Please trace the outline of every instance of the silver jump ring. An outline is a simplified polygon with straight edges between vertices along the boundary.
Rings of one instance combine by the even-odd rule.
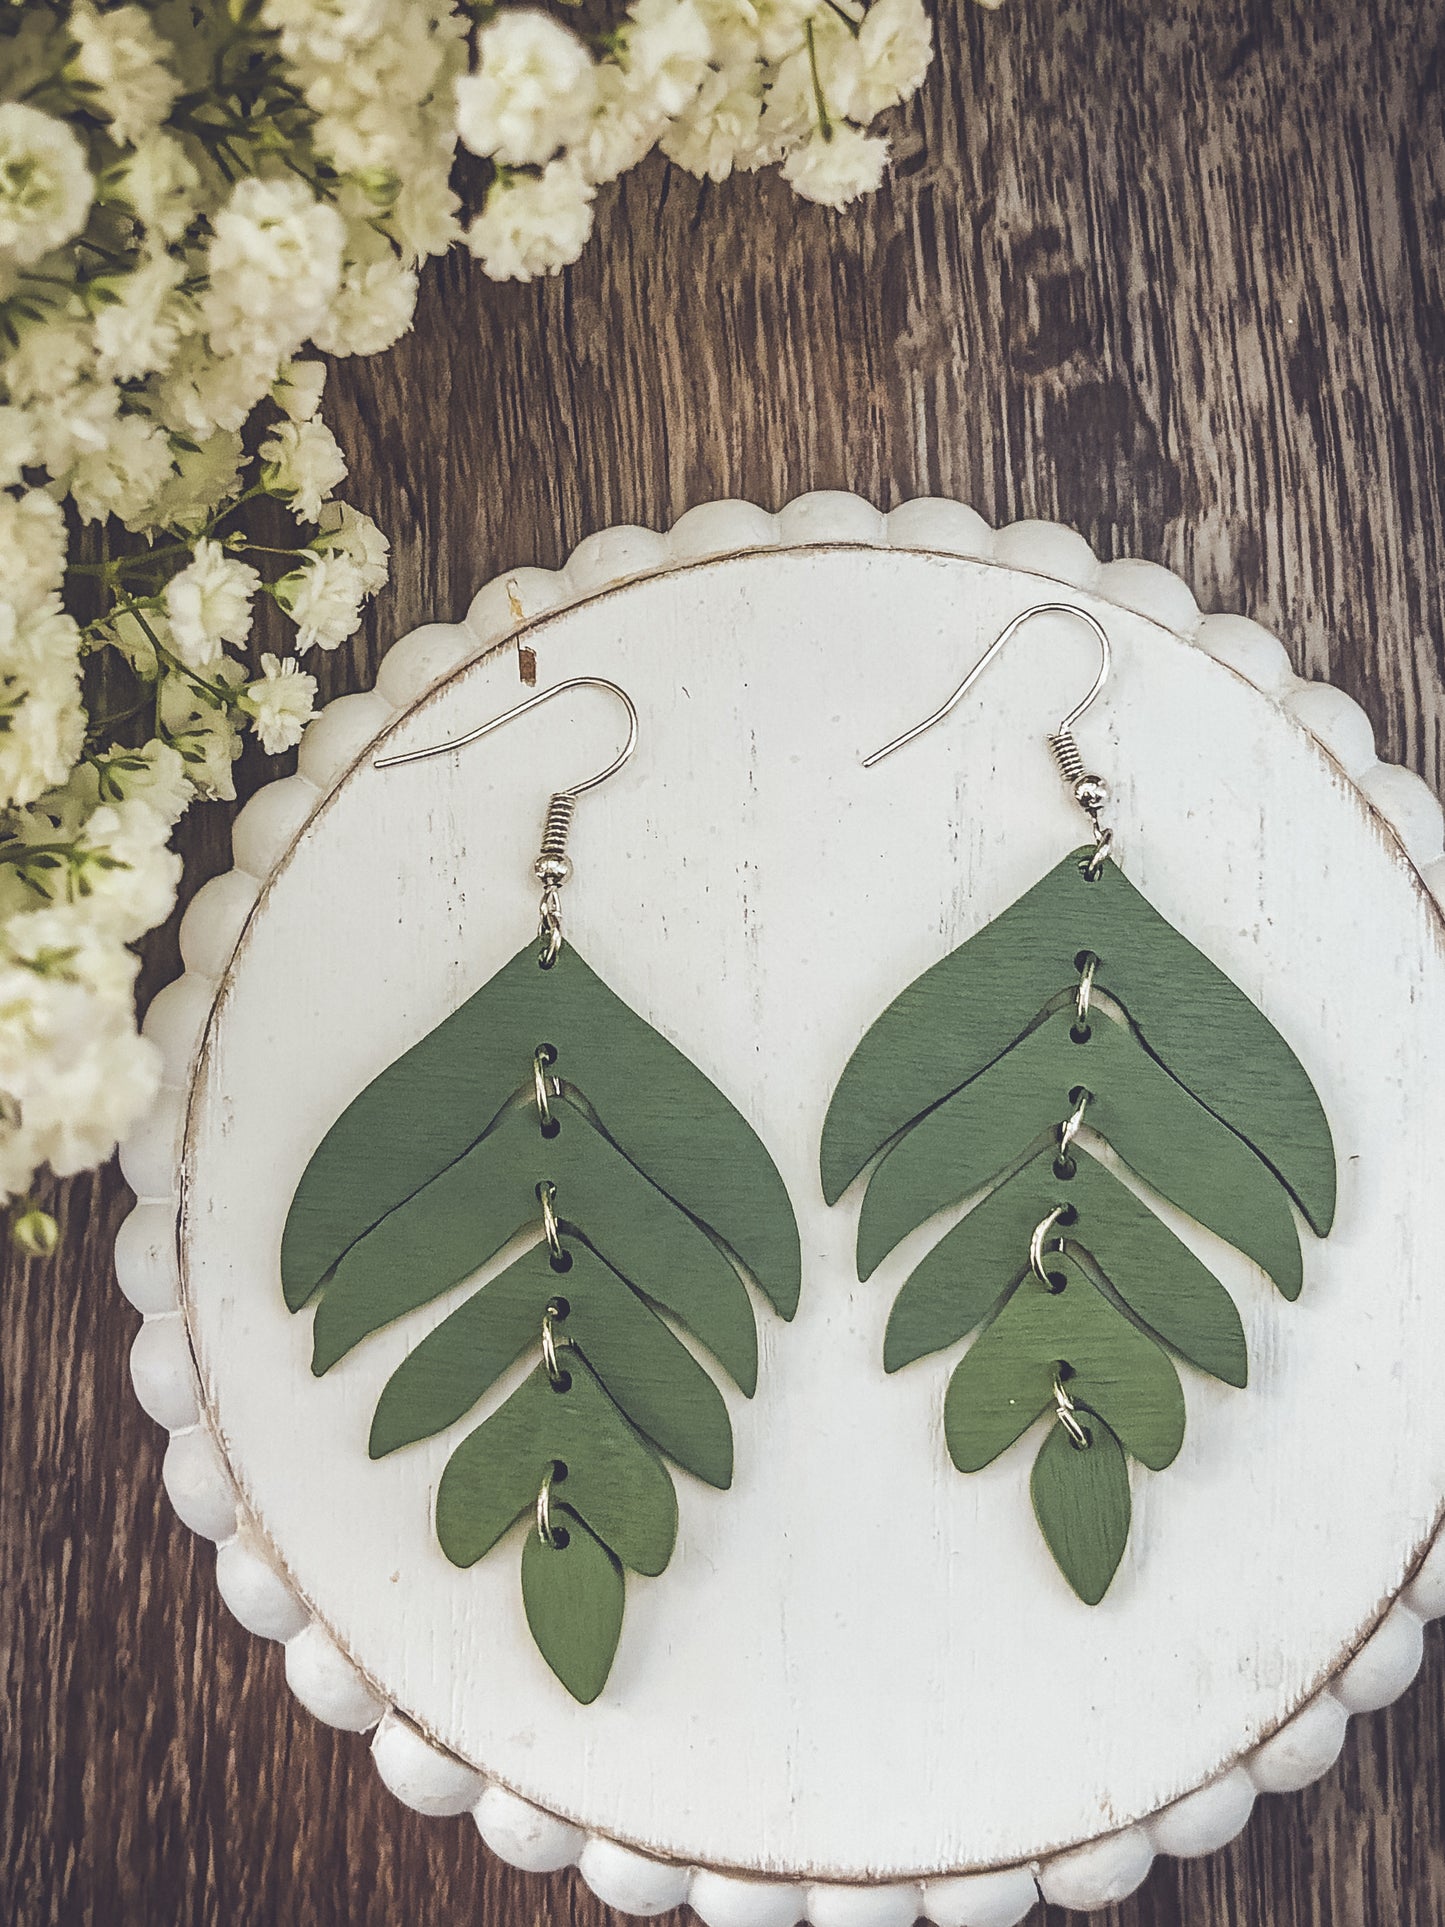
[[[1081,1031],[1087,1028],[1095,979],[1099,958],[1090,951],[1086,956],[1081,972],[1076,995],[1076,1021],[1075,1028]]]
[[[1062,1367],[1054,1373],[1052,1385],[1057,1421],[1062,1426],[1076,1450],[1088,1450],[1092,1444],[1092,1438],[1077,1417],[1077,1409],[1062,1381]]]
[[[556,1471],[555,1460],[546,1473],[537,1496],[535,1516],[538,1535],[542,1542],[551,1550],[561,1550],[564,1543],[551,1521],[551,1493]]]
[[[544,1044],[537,1047],[533,1054],[534,1095],[541,1127],[545,1130],[554,1122],[549,1097],[561,1095],[560,1079],[547,1080],[545,1069],[555,1062],[555,1055],[550,1046]]]
[[[1059,1158],[1067,1158],[1070,1148],[1083,1124],[1086,1108],[1091,1101],[1093,1094],[1084,1088],[1080,1093],[1077,1103],[1069,1118],[1059,1126]]]
[[[555,1211],[556,1187],[550,1180],[538,1185],[536,1194],[541,1205],[544,1232],[550,1256],[555,1261],[560,1260],[564,1254],[559,1234],[558,1221]]]
[[[1113,842],[1113,831],[1095,823],[1096,844],[1094,851],[1081,867],[1086,880],[1091,882],[1097,880],[1111,854]]]
[[[1072,1207],[1066,1204],[1059,1204],[1037,1224],[1031,1236],[1029,1247],[1029,1264],[1034,1275],[1050,1292],[1055,1288],[1044,1261],[1045,1250],[1057,1252],[1063,1249],[1063,1239],[1049,1240],[1049,1234],[1054,1226],[1071,1215]]]
[[[541,1347],[544,1364],[553,1389],[561,1390],[570,1385],[570,1377],[561,1367],[558,1360],[558,1342],[553,1322],[563,1315],[559,1301],[554,1297],[548,1303],[544,1312],[541,1335]],[[561,1342],[564,1347],[570,1345],[570,1340],[564,1337]]]

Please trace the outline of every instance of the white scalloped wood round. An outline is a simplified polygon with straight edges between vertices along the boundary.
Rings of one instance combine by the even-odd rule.
[[[1434,1387],[1445,1313],[1416,1220],[1445,1122],[1445,945],[1433,896],[1445,880],[1441,808],[1415,777],[1376,762],[1367,719],[1340,691],[1296,681],[1280,643],[1244,617],[1202,617],[1179,579],[1145,561],[1100,565],[1076,533],[1034,522],[994,532],[962,504],[918,500],[885,516],[854,496],[810,495],[772,516],[746,503],[696,508],[667,536],[619,528],[588,539],[560,573],[524,568],[483,588],[463,625],[429,625],[394,646],[372,691],[334,702],[307,733],[296,774],[259,792],[235,823],[235,870],[200,891],[181,930],[186,975],[156,999],[146,1025],[166,1057],[166,1091],[122,1159],[139,1201],[116,1246],[120,1286],[144,1317],[131,1364],[142,1405],[172,1432],[164,1480],[181,1519],[218,1543],[217,1583],[243,1625],[286,1644],[287,1680],[318,1717],[372,1736],[378,1771],[401,1800],[433,1815],[470,1810],[491,1849],[538,1872],[575,1862],[604,1901],[641,1916],[689,1902],[708,1927],[907,1927],[920,1911],[943,1927],[1013,1927],[1037,1901],[1099,1907],[1137,1887],[1155,1853],[1208,1853],[1243,1827],[1258,1792],[1300,1787],[1335,1760],[1349,1713],[1385,1704],[1417,1670],[1424,1620],[1445,1612],[1445,1552],[1430,1549],[1445,1491],[1445,1407]],[[429,1509],[447,1438],[371,1463],[365,1433],[379,1385],[451,1299],[375,1338],[323,1381],[309,1375],[309,1318],[285,1313],[276,1256],[289,1194],[312,1148],[349,1098],[507,959],[536,921],[530,866],[544,799],[615,746],[617,714],[594,693],[547,708],[461,756],[381,774],[368,751],[452,735],[518,700],[521,631],[541,686],[585,672],[623,681],[643,715],[635,760],[578,811],[568,925],[595,968],[750,1115],[790,1184],[804,1239],[803,1306],[789,1328],[765,1314],[759,1396],[731,1401],[739,1474],[726,1495],[680,1476],[680,1546],[661,1579],[633,1581],[618,1663],[594,1707],[573,1704],[530,1646],[509,1553],[455,1572],[434,1544]],[[871,774],[859,756],[933,707],[1017,609],[1067,593],[1100,614],[1115,641],[1116,675],[1079,733],[1110,782],[1124,865],[1155,905],[1235,979],[1296,1049],[1323,1095],[1341,1157],[1341,1212],[1328,1242],[1309,1241],[1304,1298],[1289,1308],[1242,1262],[1226,1272],[1250,1335],[1251,1386],[1239,1394],[1188,1373],[1185,1451],[1164,1475],[1134,1469],[1135,1533],[1105,1604],[1084,1609],[1054,1571],[1028,1513],[1026,1452],[965,1480],[945,1462],[939,1418],[948,1357],[884,1377],[880,1335],[902,1268],[949,1220],[937,1219],[861,1287],[850,1263],[856,1204],[824,1208],[815,1171],[822,1111],[851,1045],[896,990],[1012,901],[1080,837],[1041,740],[1094,669],[1077,627],[1042,621],[1017,641],[945,726]]]

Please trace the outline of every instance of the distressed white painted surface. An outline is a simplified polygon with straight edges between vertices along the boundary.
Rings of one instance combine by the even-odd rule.
[[[1027,1449],[967,1481],[943,1463],[937,1411],[950,1360],[884,1379],[876,1358],[903,1258],[860,1288],[849,1263],[856,1201],[826,1213],[814,1177],[818,1130],[831,1084],[862,1028],[901,985],[1026,888],[1079,834],[1039,739],[1092,670],[1081,634],[1035,626],[946,727],[866,776],[856,757],[931,705],[1038,585],[977,562],[877,552],[746,557],[614,593],[534,631],[543,683],[591,670],[619,676],[643,708],[644,741],[633,766],[579,812],[570,929],[593,964],[749,1111],[790,1181],[810,1262],[795,1326],[765,1318],[763,1384],[752,1406],[733,1400],[740,1477],[728,1496],[682,1478],[679,1556],[659,1581],[633,1581],[618,1667],[597,1707],[572,1706],[530,1648],[507,1553],[457,1575],[431,1541],[428,1501],[450,1440],[370,1465],[363,1444],[371,1406],[390,1367],[451,1302],[370,1343],[319,1384],[306,1369],[310,1322],[284,1314],[274,1259],[286,1201],[307,1155],[348,1097],[508,957],[535,917],[527,873],[545,792],[609,753],[616,725],[604,698],[571,698],[456,760],[350,779],[277,880],[248,932],[196,1099],[186,1249],[193,1329],[228,1456],[308,1601],[391,1701],[455,1751],[585,1827],[689,1860],[845,1879],[1014,1861],[1144,1816],[1200,1785],[1303,1702],[1401,1582],[1445,1491],[1445,1421],[1429,1395],[1429,1358],[1445,1316],[1412,1273],[1411,1201],[1428,1187],[1445,998],[1435,923],[1391,840],[1294,721],[1207,657],[1134,617],[1105,610],[1120,664],[1109,695],[1080,730],[1092,759],[1115,782],[1124,865],[1144,890],[1252,994],[1305,1058],[1329,1109],[1343,1160],[1341,1219],[1293,1311],[1244,1267],[1230,1275],[1250,1333],[1254,1383],[1239,1395],[1187,1374],[1191,1431],[1175,1468],[1135,1478],[1135,1538],[1110,1600],[1090,1614],[1059,1581],[1027,1515]],[[397,735],[409,743],[466,726],[518,696],[511,656],[472,668]],[[1064,1703],[1089,1732],[1090,1775],[1041,1773],[1037,1738]],[[1059,1865],[1070,1895],[1087,1885],[1093,1853]],[[1037,567],[1038,530],[1010,533]]]

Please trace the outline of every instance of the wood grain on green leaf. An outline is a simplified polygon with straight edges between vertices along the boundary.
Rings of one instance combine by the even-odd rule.
[[[949,1381],[943,1422],[950,1456],[961,1471],[978,1471],[1014,1443],[1042,1415],[1054,1407],[1054,1373],[1065,1366],[1069,1393],[1102,1415],[1132,1455],[1157,1471],[1172,1463],[1182,1443],[1186,1411],[1177,1370],[1162,1347],[1109,1303],[1073,1259],[1061,1257],[1062,1290],[1050,1291],[1029,1273],[962,1358]]]
[[[530,1087],[530,1055],[539,1042],[554,1046],[556,1076],[583,1092],[609,1134],[640,1169],[730,1248],[782,1316],[791,1318],[799,1297],[800,1259],[796,1224],[783,1181],[751,1126],[701,1071],[605,986],[570,944],[549,971],[540,970],[533,940],[461,1007],[373,1080],[337,1119],[309,1163],[288,1216],[282,1247],[282,1281],[292,1309],[306,1302],[347,1247],[467,1152],[514,1094]]]
[[[878,1162],[865,1193],[858,1238],[859,1274],[866,1279],[897,1242],[940,1208],[997,1179],[1001,1170],[1070,1115],[1079,1086],[1093,1093],[1085,1120],[1152,1189],[1256,1260],[1289,1299],[1297,1297],[1302,1281],[1301,1247],[1287,1196],[1272,1172],[1250,1148],[1164,1071],[1128,1028],[1096,1015],[1087,1043],[1072,1042],[1072,1012],[1060,1010],[918,1121]]]
[[[531,1103],[512,1105],[488,1134],[346,1251],[320,1297],[315,1318],[313,1370],[322,1374],[369,1334],[466,1280],[521,1230],[542,1225],[537,1183],[555,1183],[557,1213],[621,1273],[687,1326],[749,1396],[756,1387],[756,1323],[746,1287],[720,1247],[590,1124],[579,1109],[561,1097],[552,1103],[558,1134],[544,1141]]]
[[[486,1554],[518,1519],[534,1507],[542,1480],[554,1463],[566,1468],[554,1487],[557,1500],[583,1519],[629,1571],[656,1576],[668,1565],[676,1535],[677,1507],[671,1479],[660,1457],[631,1426],[584,1363],[574,1359],[570,1363],[568,1390],[555,1389],[541,1366],[457,1447],[443,1473],[437,1493],[436,1526],[442,1548],[455,1565],[469,1566]]]
[[[560,1295],[568,1309],[555,1326],[559,1346],[579,1352],[626,1416],[673,1461],[715,1487],[727,1488],[732,1474],[732,1434],[726,1406],[708,1374],[643,1298],[585,1245],[568,1243],[569,1269],[555,1271],[545,1245],[534,1247],[459,1306],[409,1354],[386,1383],[373,1420],[369,1450],[375,1458],[443,1430],[465,1416],[509,1367],[536,1345],[545,1311]]]
[[[1058,1229],[1077,1255],[1092,1258],[1130,1310],[1176,1353],[1206,1372],[1238,1388],[1247,1382],[1247,1349],[1241,1320],[1232,1298],[1210,1271],[1141,1200],[1090,1155],[1075,1155],[1073,1177],[1060,1177],[1052,1145],[999,1185],[927,1252],[898,1292],[885,1333],[885,1369],[892,1372],[920,1357],[952,1347],[978,1325],[1006,1291],[1024,1274],[1031,1231],[1058,1204],[1068,1204],[1074,1217]]]
[[[576,1514],[559,1505],[555,1510],[557,1546],[544,1543],[533,1526],[524,1542],[521,1561],[521,1584],[526,1617],[535,1642],[557,1677],[580,1703],[591,1704],[605,1685],[620,1637],[625,1599],[625,1581],[619,1561]]]
[[[560,1527],[553,1545],[531,1533],[522,1554],[523,1599],[538,1647],[569,1692],[591,1701],[603,1687],[621,1628],[625,1569],[654,1576],[668,1564],[677,1531],[677,1498],[663,1457],[720,1489],[732,1482],[732,1426],[719,1388],[666,1320],[691,1333],[748,1396],[755,1390],[758,1350],[750,1278],[786,1318],[797,1307],[799,1234],[781,1178],[754,1132],[704,1075],[609,991],[570,948],[544,971],[531,943],[456,1013],[374,1080],[333,1125],[301,1178],[282,1239],[283,1288],[293,1311],[314,1302],[313,1372],[327,1373],[371,1334],[466,1284],[520,1234],[533,1246],[453,1307],[389,1376],[374,1413],[369,1448],[376,1458],[456,1426],[522,1358],[541,1358],[544,1322],[559,1350],[456,1446],[439,1481],[434,1522],[443,1551],[458,1565],[474,1564],[533,1507],[549,1474]],[[534,1080],[534,1053],[547,1073],[541,1109]],[[544,1190],[556,1219],[547,1229]]]
[[[824,1191],[832,1203],[888,1139],[985,1067],[1026,1030],[1054,997],[1071,992],[1079,976],[1076,958],[1086,950],[1099,957],[1096,987],[1122,1004],[1161,1063],[1273,1166],[1319,1236],[1328,1233],[1334,1212],[1336,1163],[1330,1129],[1314,1087],[1289,1045],[1236,985],[1151,907],[1114,863],[1091,885],[1081,874],[1082,849],[1067,857],[1005,912],[910,985],[871,1026],[844,1070],[825,1123],[821,1160]]]
[[[1031,1477],[1031,1496],[1036,1519],[1056,1563],[1078,1596],[1088,1605],[1097,1605],[1109,1588],[1127,1544],[1132,1512],[1128,1467],[1121,1444],[1098,1415],[1081,1407],[1077,1415],[1091,1442],[1086,1450],[1076,1446],[1060,1426],[1052,1426],[1035,1460]]]

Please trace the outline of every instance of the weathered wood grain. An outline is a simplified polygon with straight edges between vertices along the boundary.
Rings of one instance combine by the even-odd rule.
[[[940,65],[898,128],[898,170],[880,198],[840,217],[802,207],[771,179],[705,187],[652,164],[611,195],[593,248],[572,275],[540,288],[493,288],[458,259],[429,280],[416,333],[387,359],[339,368],[331,411],[353,461],[352,495],[393,534],[396,578],[356,646],[323,664],[323,695],[359,685],[386,640],[425,618],[460,614],[474,585],[512,561],[556,563],[582,534],[621,520],[663,524],[699,498],[734,492],[774,506],[806,487],[850,486],[888,506],[917,492],[957,493],[995,520],[1041,514],[1078,525],[1104,555],[1146,554],[1181,571],[1207,608],[1244,609],[1284,636],[1299,667],[1345,686],[1374,718],[1382,749],[1441,785],[1445,606],[1444,10],[1438,1],[1184,0],[1176,7],[1012,1],[996,16],[954,0],[942,9]],[[422,1821],[385,1795],[358,1740],[317,1726],[285,1692],[280,1652],[244,1635],[217,1600],[210,1551],[176,1524],[160,1491],[161,1437],[132,1403],[125,1360],[136,1318],[109,1282],[109,1245],[126,1203],[114,1173],[70,1186],[68,1256],[50,1267],[12,1265],[0,1299],[0,1663],[0,1917],[20,1923],[485,1923],[595,1927],[612,1919],[572,1875],[532,1880],[486,1856],[469,1821]],[[1341,1769],[1307,1794],[1267,1801],[1236,1845],[1202,1864],[1164,1863],[1104,1927],[1434,1927],[1445,1914],[1445,1661],[1432,1638],[1423,1677],[1403,1706],[1352,1726]],[[184,825],[193,885],[224,865],[225,812],[212,808]],[[176,971],[173,928],[150,948],[149,987]]]

